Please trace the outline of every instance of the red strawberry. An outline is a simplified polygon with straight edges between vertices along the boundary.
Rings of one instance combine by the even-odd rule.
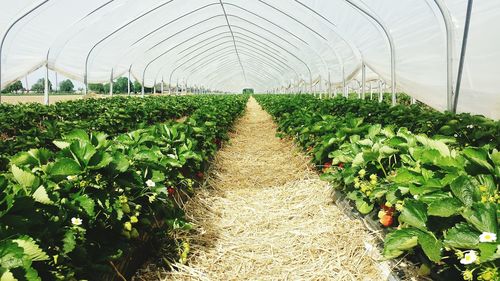
[[[391,216],[393,215],[389,215],[387,214],[381,217],[380,222],[383,226],[388,227],[392,225],[394,221],[393,217]]]
[[[387,214],[392,215],[394,213],[395,209],[395,208],[391,206],[391,207],[386,206],[388,205],[382,204],[381,207]]]
[[[173,187],[168,187],[167,191],[169,195],[169,196],[173,196],[175,193],[175,188]]]
[[[198,171],[196,175],[199,179],[203,179],[204,175],[204,173],[200,171],[199,173]]]
[[[340,169],[344,169],[344,163],[340,162],[338,165],[339,170]]]
[[[331,162],[327,162],[325,163],[324,164],[324,168],[327,169],[331,167],[332,166]]]

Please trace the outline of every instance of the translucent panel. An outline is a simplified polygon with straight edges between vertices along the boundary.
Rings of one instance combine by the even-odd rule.
[[[101,83],[128,73],[148,87],[161,81],[173,85],[179,84],[238,92],[243,88],[250,87],[259,91],[288,90],[300,87],[310,90],[320,81],[324,91],[346,84],[357,85],[361,82],[361,64],[367,65],[366,80],[371,81],[384,80],[390,88],[392,68],[395,73],[396,91],[405,92],[439,110],[444,110],[450,106],[447,97],[447,36],[444,18],[438,3],[450,20],[451,50],[451,85],[455,87],[461,50],[467,2],[463,0],[266,0],[196,0],[185,1],[177,0],[85,0],[18,1],[0,0],[0,36],[6,35],[1,54],[1,87],[5,86],[46,64],[52,69],[76,80]],[[496,88],[496,66],[500,61],[500,39],[496,20],[500,14],[500,2],[492,0],[475,1],[473,12],[462,86],[457,110],[483,114],[496,119],[500,118],[500,100]],[[394,63],[392,63],[390,43],[393,43]]]

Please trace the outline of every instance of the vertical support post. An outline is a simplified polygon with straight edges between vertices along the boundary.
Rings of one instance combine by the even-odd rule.
[[[331,80],[331,74],[329,71],[328,76],[328,94],[330,98],[332,97],[332,93]]]
[[[110,80],[110,90],[109,95],[112,96],[113,96],[113,70],[114,72],[113,68],[111,71]]]
[[[383,100],[383,96],[382,81],[380,80],[378,80],[379,94],[378,101],[380,104]]]
[[[131,70],[132,64],[129,68],[128,74],[128,78],[127,93],[129,97],[131,94]]]
[[[473,0],[468,0],[468,2],[466,18],[463,37],[461,53],[459,65],[457,81],[455,97],[454,98],[452,112],[455,113],[457,112],[458,100],[460,92],[463,72],[463,70],[465,62],[466,51],[467,47],[469,30],[470,26],[471,15],[473,6]]]
[[[29,88],[28,79],[28,75],[25,76],[26,91],[28,94],[29,92]]]
[[[411,104],[414,105],[415,105],[417,100],[413,97],[411,99]]]
[[[450,14],[442,0],[433,0],[439,9],[444,21],[446,32],[447,54],[447,109],[453,113],[453,101],[454,97],[453,88],[453,51],[454,45],[453,31],[452,26],[453,22]]]
[[[45,105],[49,105],[49,74],[48,61],[46,61],[45,68],[45,73],[44,90],[44,103]]]
[[[363,100],[365,99],[366,83],[366,65],[363,61],[362,66],[362,83],[361,96]]]
[[[58,79],[58,75],[56,71],[55,74],[55,91],[57,94],[58,90],[58,85],[59,87]]]
[[[370,100],[374,99],[373,98],[373,85],[371,81],[370,82]]]
[[[161,93],[163,96],[164,90],[164,80],[162,76],[161,87]]]
[[[152,94],[156,94],[156,86],[157,82],[155,81],[154,80],[154,85],[152,89],[153,93],[152,91]]]

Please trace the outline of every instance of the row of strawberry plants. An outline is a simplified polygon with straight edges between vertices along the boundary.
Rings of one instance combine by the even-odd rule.
[[[275,99],[276,106],[272,107],[272,114],[279,116],[289,111],[288,107],[305,111],[313,111],[321,115],[328,115],[363,118],[365,122],[369,123],[387,125],[391,124],[400,127],[404,127],[415,133],[423,133],[431,135],[437,134],[456,138],[458,146],[480,146],[493,143],[497,146],[500,146],[500,122],[489,119],[482,116],[473,115],[466,113],[458,114],[444,113],[433,110],[426,106],[417,104],[409,106],[402,105],[398,105],[394,107],[387,103],[379,103],[375,101],[354,99],[337,98],[320,100],[310,95],[294,95],[293,100],[287,95],[280,95],[280,97]],[[284,99],[289,100],[287,105],[279,105],[279,99]]]
[[[292,136],[311,154],[314,160],[323,171],[322,178],[332,183],[335,188],[343,192],[361,214],[377,219],[388,231],[384,244],[384,257],[395,258],[409,252],[423,257],[422,271],[430,270],[433,277],[438,280],[499,280],[500,244],[497,238],[500,226],[500,194],[498,188],[500,181],[500,155],[494,142],[480,147],[462,147],[454,137],[432,136],[433,130],[428,131],[430,136],[414,132],[394,124],[380,124],[367,122],[350,114],[339,116],[316,112],[313,106],[299,107],[297,101],[303,101],[304,97],[280,96],[259,96],[258,100],[276,119],[282,132]],[[319,109],[323,101],[316,100]]]
[[[205,167],[235,120],[244,110],[247,98],[235,96],[202,98],[206,104],[201,106],[184,122],[171,121],[118,135],[112,138],[104,133],[96,132],[88,133],[80,129],[64,134],[61,139],[53,141],[58,150],[54,152],[41,148],[19,153],[9,159],[10,171],[0,174],[0,280],[8,280],[98,280],[103,273],[113,271],[111,266],[139,246],[146,236],[163,240],[171,229],[190,227],[184,220],[182,210],[177,202],[182,198],[181,194],[190,194],[197,181],[202,180]]]
[[[48,106],[35,103],[14,105],[0,104],[0,158],[12,155],[23,150],[42,147],[55,149],[51,141],[74,129],[82,129],[86,131],[103,131],[110,135],[114,135],[190,114],[204,102],[203,98],[193,97],[154,97],[142,99],[136,98],[115,97],[106,99],[91,99],[63,102]],[[5,167],[6,163],[4,158],[1,166]]]

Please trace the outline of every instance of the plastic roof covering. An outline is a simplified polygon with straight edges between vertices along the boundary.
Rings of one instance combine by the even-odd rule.
[[[0,36],[4,34],[12,23],[36,6],[41,5],[15,24],[6,36],[1,57],[3,87],[48,62],[49,68],[75,79],[84,81],[87,57],[88,82],[108,82],[113,69],[114,77],[127,74],[130,67],[133,77],[151,87],[155,81],[175,84],[179,82],[239,93],[242,87],[253,87],[259,92],[321,77],[337,86],[341,84],[344,75],[348,80],[358,77],[363,60],[375,75],[390,83],[390,54],[388,40],[381,27],[351,4],[362,7],[385,25],[394,41],[396,57],[397,88],[438,109],[446,110],[446,36],[444,20],[434,0],[191,0],[0,0]],[[497,90],[498,66],[500,62],[500,38],[498,34],[500,10],[500,2],[496,0],[483,0],[474,2],[464,75],[457,111],[479,113],[496,119],[500,118],[500,100]],[[453,76],[456,81],[467,5],[467,0],[435,0],[442,3],[453,20]]]

